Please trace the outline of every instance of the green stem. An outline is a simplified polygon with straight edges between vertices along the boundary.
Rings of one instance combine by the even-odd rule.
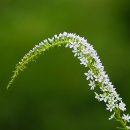
[[[126,127],[126,123],[123,119],[122,121],[121,114],[121,113],[119,109],[115,109],[114,112],[115,110],[115,120],[119,122],[120,122],[123,128],[117,127],[119,129],[128,130],[127,125]]]

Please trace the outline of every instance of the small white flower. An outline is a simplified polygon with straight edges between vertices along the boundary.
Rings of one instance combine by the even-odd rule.
[[[95,97],[99,102],[100,100],[100,95],[95,92]]]
[[[39,46],[41,46],[45,43],[41,42],[40,41]]]
[[[105,102],[106,103],[109,98],[109,95],[106,93],[102,93],[104,94],[100,94],[100,100]]]
[[[42,42],[46,43],[49,41],[45,40]]]
[[[118,109],[118,103],[117,105],[118,100],[116,99],[115,98],[112,93],[110,95],[109,93],[108,99],[108,103],[110,104],[114,104]]]
[[[95,81],[100,82],[100,83],[103,82],[104,77],[100,74],[102,73],[100,73],[95,77]]]
[[[89,69],[88,73],[84,73],[87,78],[85,79],[89,80],[89,79],[93,80],[94,79],[94,75],[91,69],[90,71]]]
[[[58,37],[60,36],[54,35],[55,40],[56,38],[60,38]]]
[[[115,92],[115,87],[114,89],[113,85],[109,84],[107,84],[106,88],[108,92],[113,92],[111,93]]]
[[[64,33],[61,35],[66,36],[69,34],[67,32],[62,32]]]
[[[125,115],[126,114],[123,114],[122,119],[125,121],[130,122],[130,118],[129,114]]]
[[[88,64],[88,59],[84,57],[80,59],[80,64],[83,64],[86,68]]]
[[[126,109],[125,106],[126,106],[124,102],[123,104],[122,100],[119,104],[119,109],[123,111],[127,110]]]
[[[82,50],[81,50],[83,54],[89,54],[88,48],[84,48],[84,46]]]
[[[109,103],[111,104],[106,104],[107,108],[105,108],[111,112],[112,112],[115,107],[116,107],[114,103]]]
[[[51,43],[53,40],[49,38],[48,37],[48,41]]]
[[[91,90],[94,90],[96,86],[94,81],[91,81],[91,79],[89,85],[91,88]]]

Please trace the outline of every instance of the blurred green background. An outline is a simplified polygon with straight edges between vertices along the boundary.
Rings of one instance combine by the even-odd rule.
[[[44,55],[40,57],[38,61],[29,65],[27,69],[21,74],[13,86],[9,91],[6,90],[6,86],[9,80],[15,65],[24,55],[27,52],[36,44],[42,40],[64,31],[70,32],[74,32],[81,36],[87,38],[89,42],[93,44],[95,48],[98,52],[105,68],[117,90],[122,96],[124,101],[127,105],[128,111],[130,114],[130,36],[130,0],[0,0],[0,77],[0,130],[113,130],[119,125],[112,121],[107,121],[110,113],[105,110],[105,105],[96,101],[94,98],[94,94],[90,90],[83,74],[85,71],[84,67],[80,65],[78,60],[74,57],[70,50],[63,47],[52,49]]]

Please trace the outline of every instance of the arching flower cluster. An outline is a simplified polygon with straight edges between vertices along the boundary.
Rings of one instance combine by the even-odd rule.
[[[104,67],[101,62],[99,57],[93,47],[93,46],[88,43],[86,39],[84,39],[84,38],[72,33],[68,33],[64,32],[64,33],[58,35],[54,35],[51,39],[49,38],[41,42],[37,45],[24,56],[22,60],[20,61],[16,67],[16,70],[15,70],[10,82],[9,81],[8,87],[10,87],[14,80],[18,75],[20,71],[23,71],[27,64],[36,58],[42,53],[52,47],[57,46],[65,45],[67,47],[71,48],[74,55],[76,57],[80,60],[80,64],[84,65],[87,69],[88,67],[88,71],[84,73],[84,74],[89,82],[90,89],[95,92],[95,98],[99,101],[103,101],[106,105],[106,110],[107,110],[113,113],[109,119],[113,119],[114,117],[118,122],[119,120],[125,129],[130,129],[130,127],[126,126],[129,121],[130,123],[130,118],[129,114],[124,114],[124,111],[126,111],[126,106],[122,99],[117,92],[115,87],[113,85],[108,76],[104,70]]]

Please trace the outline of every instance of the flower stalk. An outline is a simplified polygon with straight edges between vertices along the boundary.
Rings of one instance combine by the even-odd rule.
[[[119,122],[122,126],[122,128],[117,127],[118,129],[129,130],[130,128],[128,125],[129,122],[130,124],[130,118],[129,114],[124,114],[124,113],[126,110],[126,106],[119,94],[117,93],[116,89],[110,80],[109,77],[104,70],[104,66],[103,66],[97,53],[96,50],[94,50],[93,46],[88,43],[86,39],[84,39],[84,38],[72,33],[68,33],[64,32],[64,33],[58,35],[54,35],[51,39],[49,38],[41,42],[37,45],[25,55],[17,65],[16,64],[15,70],[7,87],[8,88],[12,85],[15,79],[17,78],[21,71],[22,71],[26,68],[27,64],[31,62],[31,61],[35,61],[38,57],[40,55],[51,48],[58,46],[65,45],[63,46],[71,48],[74,55],[76,57],[80,60],[80,64],[84,65],[84,67],[88,68],[88,71],[84,73],[84,74],[86,78],[89,82],[90,89],[95,92],[95,97],[99,102],[102,101],[106,104],[106,110],[110,111],[112,114],[109,119],[109,120],[114,119]],[[95,90],[98,89],[98,92]]]

